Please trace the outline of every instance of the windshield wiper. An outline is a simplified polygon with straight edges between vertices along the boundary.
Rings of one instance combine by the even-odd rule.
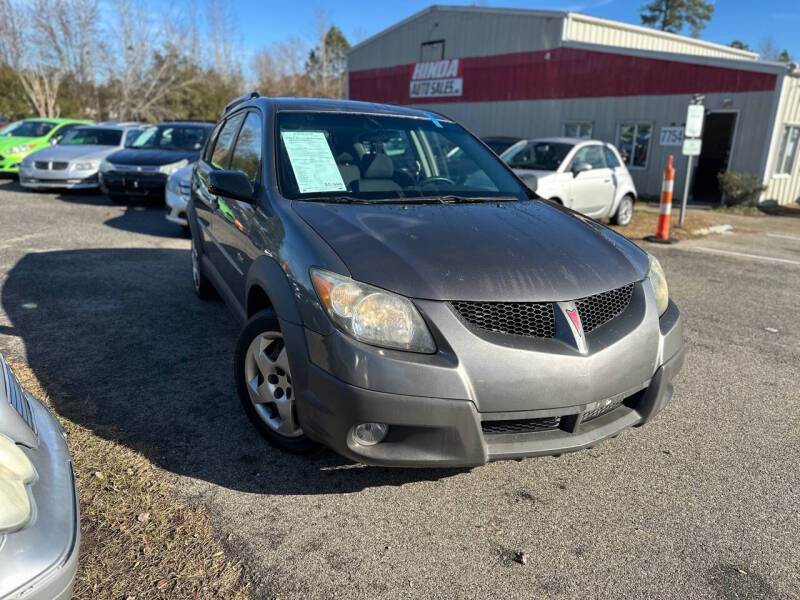
[[[511,196],[502,196],[498,197],[488,196],[470,196],[448,195],[441,195],[441,196],[431,198],[437,198],[441,203],[446,204],[469,203],[500,202],[509,202],[518,201],[519,198]]]

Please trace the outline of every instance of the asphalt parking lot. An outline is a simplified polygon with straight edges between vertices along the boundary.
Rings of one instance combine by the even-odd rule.
[[[102,195],[28,193],[9,181],[0,182],[0,351],[26,361],[45,384],[57,382],[56,411],[91,428],[113,431],[120,441],[144,452],[160,467],[179,476],[179,492],[212,512],[217,527],[269,598],[800,598],[800,218],[758,218],[758,232],[683,242],[675,246],[647,246],[665,266],[672,295],[683,311],[688,354],[672,405],[648,426],[628,432],[591,450],[559,457],[502,462],[462,471],[395,470],[354,465],[325,450],[310,458],[285,454],[269,446],[254,432],[239,407],[232,376],[232,357],[238,327],[222,303],[200,303],[192,291],[188,240],[181,230],[165,221],[161,208],[114,205]],[[527,565],[514,562],[515,552],[527,553]]]

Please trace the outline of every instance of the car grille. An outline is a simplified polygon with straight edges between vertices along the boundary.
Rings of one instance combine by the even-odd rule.
[[[625,399],[626,398],[620,398],[607,404],[598,407],[590,411],[585,412],[583,415],[582,422],[587,422],[604,415],[612,411],[621,406]]]
[[[466,322],[478,328],[499,333],[528,337],[551,338],[555,336],[556,330],[554,304],[549,302],[528,303],[508,302],[510,303],[484,302],[452,301],[451,305]],[[575,304],[581,319],[584,332],[588,333],[611,320],[623,312],[630,303],[634,284],[629,284],[617,289],[576,300]]]
[[[34,432],[36,431],[30,406],[17,379],[6,365],[3,366],[5,370],[6,380],[8,383],[8,398],[11,405]]]
[[[553,305],[549,303],[501,303],[456,301],[451,304],[459,314],[469,323],[482,329],[506,334],[533,337],[552,338],[555,334],[555,318]]]
[[[38,161],[34,161],[34,167],[39,170],[66,170],[70,164],[67,162],[58,162]]]
[[[561,416],[540,418],[498,421],[483,421],[481,425],[483,433],[488,435],[499,434],[533,433],[558,429],[560,425]]]
[[[611,320],[623,312],[630,302],[632,296],[633,284],[628,285],[606,292],[577,300],[575,304],[579,314],[584,332],[588,333]]]

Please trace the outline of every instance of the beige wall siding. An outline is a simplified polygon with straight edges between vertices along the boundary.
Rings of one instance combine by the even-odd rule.
[[[652,51],[734,59],[755,60],[756,54],[673,34],[666,33],[642,27],[575,14],[570,14],[566,26],[564,40]]]
[[[647,167],[643,169],[630,169],[639,193],[644,195],[659,196],[662,176],[669,154],[675,155],[676,179],[676,201],[682,194],[686,164],[680,147],[660,146],[660,131],[662,126],[683,125],[689,97],[682,95],[581,99],[545,100],[511,102],[426,104],[425,108],[444,113],[463,124],[479,136],[496,135],[510,135],[530,138],[562,135],[564,121],[589,121],[593,123],[593,137],[616,144],[618,125],[625,121],[636,121],[653,124],[652,136]],[[760,174],[763,149],[766,143],[768,123],[773,96],[773,92],[749,92],[733,94],[708,94],[705,105],[711,110],[738,110],[738,119],[729,169]]]
[[[767,188],[763,196],[766,199],[775,200],[782,204],[800,201],[800,149],[797,153],[791,174],[787,176],[775,175],[776,167],[785,125],[789,124],[800,125],[800,77],[793,77],[785,76],[776,122],[775,130],[772,141],[765,177]]]
[[[348,56],[348,68],[352,71],[393,66],[418,62],[420,58],[420,46],[422,42],[445,39],[445,58],[454,58],[541,50],[556,47],[560,42],[563,25],[563,17],[534,14],[512,11],[488,14],[476,10],[434,9],[353,49]]]

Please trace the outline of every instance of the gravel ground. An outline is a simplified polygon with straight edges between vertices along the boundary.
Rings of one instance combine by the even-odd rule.
[[[684,314],[688,356],[672,405],[648,426],[630,431],[591,450],[555,458],[502,462],[463,471],[395,470],[354,465],[325,450],[309,458],[283,454],[258,438],[239,409],[232,378],[232,354],[238,327],[222,303],[197,301],[190,286],[189,240],[154,207],[113,205],[101,195],[27,193],[9,181],[0,187],[0,351],[25,361],[45,381],[59,381],[56,410],[90,428],[112,426],[129,446],[144,451],[156,465],[179,476],[179,491],[193,502],[209,509],[229,549],[245,559],[249,573],[266,597],[295,598],[769,598],[800,598],[800,343],[800,218],[755,218],[757,233],[689,241],[673,246],[648,246],[664,263],[672,294]],[[517,552],[527,553],[525,566],[514,560]]]

